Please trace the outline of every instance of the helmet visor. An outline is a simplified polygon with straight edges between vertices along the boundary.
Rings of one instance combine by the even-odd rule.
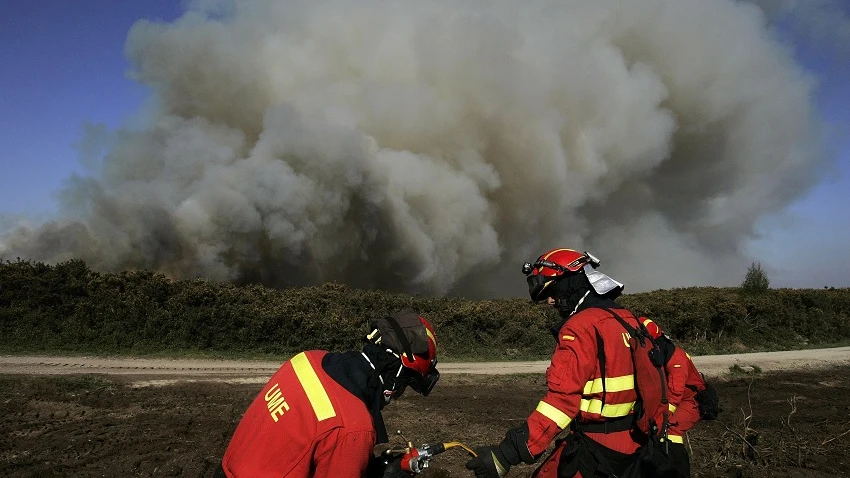
[[[539,275],[541,274],[534,274],[526,277],[530,296],[534,302],[545,300],[551,293],[552,295],[554,289],[550,287],[558,277]]]
[[[416,392],[426,397],[431,391],[439,380],[440,376],[439,372],[436,368],[436,359],[433,365],[426,375],[413,374],[409,383],[410,387]]]

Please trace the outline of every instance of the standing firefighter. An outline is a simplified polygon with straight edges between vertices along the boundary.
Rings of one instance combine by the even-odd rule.
[[[596,270],[600,263],[593,255],[569,249],[556,249],[542,255],[533,263],[523,264],[532,301],[545,301],[556,308],[563,319],[553,330],[557,344],[546,374],[547,392],[523,425],[509,430],[499,445],[476,449],[478,456],[465,464],[479,478],[500,478],[505,476],[511,467],[520,463],[533,464],[544,452],[556,436],[566,429],[572,430],[565,441],[560,443],[560,452],[552,462],[547,474],[538,472],[538,476],[572,477],[621,476],[635,461],[642,442],[633,432],[633,408],[637,399],[635,387],[635,372],[626,329],[614,316],[613,311],[630,327],[640,327],[635,317],[614,301],[623,291],[623,284]]]
[[[435,331],[431,324],[412,309],[406,309],[370,323],[370,332],[361,351],[338,353],[316,350],[299,353],[283,364],[262,389],[244,414],[229,443],[215,477],[243,478],[248,477],[303,478],[408,477],[396,460],[387,464],[373,456],[374,445],[388,441],[381,411],[390,401],[401,396],[407,386],[424,396],[428,395],[438,380]]]

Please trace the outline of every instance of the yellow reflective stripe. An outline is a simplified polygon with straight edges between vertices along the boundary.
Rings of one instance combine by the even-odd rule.
[[[668,410],[669,410],[671,414],[676,412],[677,406],[672,404],[668,404]]]
[[[290,361],[295,373],[299,380],[313,409],[318,421],[322,421],[335,416],[335,411],[332,404],[313,367],[305,353],[303,352],[293,357]]]
[[[642,324],[646,327],[648,327],[648,324],[652,323],[652,320],[648,319],[647,319],[643,321],[642,320]]]
[[[536,409],[540,413],[554,422],[559,428],[564,429],[569,425],[572,419],[567,414],[544,401],[540,401]]]
[[[582,398],[580,408],[582,412],[592,413],[607,417],[618,417],[627,416],[632,410],[635,402],[629,402],[617,404],[606,404],[602,407],[602,401],[597,399],[588,400]]]
[[[683,444],[683,438],[682,436],[674,435],[668,435],[667,438],[670,442],[681,444]]]
[[[607,377],[605,380],[605,391],[610,393],[630,390],[634,389],[634,375],[625,375],[627,376],[611,377]],[[597,378],[587,382],[584,388],[583,395],[589,395],[595,393],[601,393],[603,390],[601,378]]]

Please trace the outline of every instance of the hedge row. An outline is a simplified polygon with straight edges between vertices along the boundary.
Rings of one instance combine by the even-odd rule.
[[[174,281],[161,274],[143,270],[103,274],[90,270],[83,261],[73,260],[53,265],[19,260],[0,263],[0,331],[6,352],[70,352],[130,354],[159,353],[226,355],[285,355],[304,349],[346,350],[358,347],[368,321],[404,307],[414,307],[429,318],[436,326],[442,358],[468,359],[547,358],[554,344],[549,328],[559,320],[551,308],[520,299],[467,300],[460,298],[411,296],[372,290],[360,290],[333,283],[315,287],[276,289],[197,280]],[[619,301],[634,311],[652,318],[694,353],[720,352],[731,348],[762,350],[834,343],[850,339],[850,289],[812,290],[780,289],[751,295],[734,288],[684,288],[623,296]]]

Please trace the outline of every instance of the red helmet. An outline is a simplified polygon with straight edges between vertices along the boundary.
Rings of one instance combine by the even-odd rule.
[[[523,266],[523,272],[527,277],[530,296],[533,301],[545,300],[551,291],[550,285],[565,274],[579,272],[588,264],[595,268],[600,262],[592,255],[586,252],[579,252],[571,249],[559,248],[550,251],[542,255],[533,263],[526,262]]]
[[[415,391],[426,396],[434,386],[439,378],[439,373],[436,368],[437,363],[436,350],[436,335],[433,325],[412,309],[404,309],[384,318],[373,321],[370,327],[372,331],[367,337],[369,341],[387,348],[396,356],[400,358],[402,367],[409,371],[410,385]]]
[[[660,326],[650,319],[641,316],[641,321],[643,325],[647,330],[649,334],[653,339],[657,339],[663,335],[663,332]]]
[[[414,352],[412,357],[408,357],[406,353],[401,354],[402,365],[424,376],[428,374],[429,370],[436,365],[436,338],[434,328],[426,319],[419,317],[419,319],[424,328],[427,339],[427,352],[423,353],[418,353]]]

